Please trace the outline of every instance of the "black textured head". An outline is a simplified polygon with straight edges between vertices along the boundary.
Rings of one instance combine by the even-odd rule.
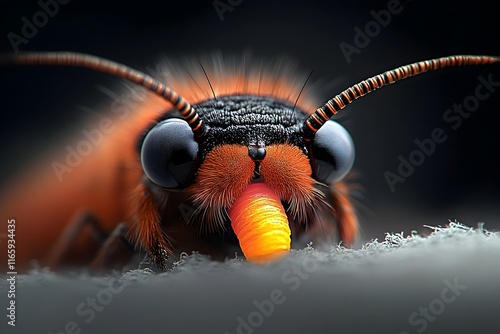
[[[302,124],[307,117],[305,113],[292,106],[268,97],[244,95],[221,96],[214,100],[207,100],[194,106],[204,123],[209,127],[202,144],[202,152],[203,156],[216,146],[226,144],[237,144],[249,147],[249,156],[255,155],[257,159],[264,157],[265,150],[260,149],[272,144],[289,143],[305,149],[305,144],[302,134]]]

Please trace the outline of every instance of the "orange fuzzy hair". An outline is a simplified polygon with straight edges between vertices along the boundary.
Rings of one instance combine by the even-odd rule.
[[[266,157],[261,163],[261,174],[265,181],[280,197],[280,198],[289,202],[292,217],[300,222],[304,222],[310,213],[312,208],[320,202],[322,202],[323,194],[313,186],[318,183],[312,177],[312,172],[309,160],[305,154],[296,146],[283,144],[281,145],[271,145],[267,147],[267,152]]]
[[[185,58],[181,61],[167,59],[158,64],[155,68],[147,67],[146,72],[169,85],[192,104],[211,99],[215,96],[237,95],[235,94],[266,96],[294,105],[297,101],[297,108],[309,114],[315,111],[321,102],[311,89],[311,84],[305,86],[298,100],[299,93],[307,79],[307,74],[299,71],[296,65],[290,60],[284,57],[273,60],[254,59],[247,53],[240,57],[232,56],[224,57],[220,52],[200,58]],[[206,76],[202,69],[206,70]]]
[[[208,153],[198,171],[195,183],[188,190],[197,209],[193,217],[201,220],[201,227],[207,227],[211,231],[218,226],[224,229],[223,222],[228,217],[227,211],[250,183],[254,175],[255,163],[249,156],[247,147],[240,145],[222,145],[216,147]],[[266,146],[266,157],[261,163],[261,175],[266,184],[283,200],[290,203],[290,210],[292,217],[300,222],[305,222],[313,207],[323,201],[323,194],[314,187],[317,182],[311,177],[312,171],[307,156],[296,146],[284,144]]]
[[[213,230],[217,227],[223,228],[223,221],[228,217],[225,208],[228,208],[245,189],[250,182],[254,174],[254,163],[248,155],[248,151],[247,147],[239,145],[222,145],[216,147],[208,153],[203,163],[197,172],[196,181],[188,190],[193,199],[193,202],[197,209],[193,218],[200,218],[209,231]]]

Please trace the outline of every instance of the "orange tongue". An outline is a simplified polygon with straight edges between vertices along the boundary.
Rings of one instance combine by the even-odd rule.
[[[285,255],[290,249],[291,240],[290,237],[291,233],[285,211],[277,194],[263,182],[259,182],[250,184],[237,199],[229,211],[232,227],[239,241],[242,250],[246,258],[250,261],[261,263],[268,262],[279,258]]]

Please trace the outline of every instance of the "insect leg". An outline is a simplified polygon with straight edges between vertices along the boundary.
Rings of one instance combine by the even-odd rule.
[[[60,236],[55,244],[51,249],[46,259],[46,262],[50,267],[55,268],[60,266],[67,260],[71,258],[72,249],[75,249],[75,244],[84,242],[86,246],[85,249],[88,249],[88,253],[92,253],[91,249],[93,245],[96,251],[103,240],[104,240],[105,236],[99,225],[99,221],[96,216],[89,212],[85,211],[83,212],[77,213]],[[87,231],[83,232],[87,226],[90,227],[90,233]]]
[[[143,258],[138,267],[140,269],[149,269],[154,272],[161,272],[165,271],[166,268],[160,268],[153,260],[151,255],[148,251]]]
[[[115,228],[112,233],[108,236],[92,262],[90,267],[93,269],[121,269],[130,261],[134,252],[134,247],[128,240],[126,236],[128,229],[127,225],[124,223],[120,223]]]
[[[153,192],[147,184],[143,183],[138,186],[136,192],[136,199],[134,207],[135,217],[136,222],[131,227],[128,233],[129,238],[135,240],[149,253],[150,259],[155,266],[161,270],[165,270],[168,254],[172,254],[172,246],[161,226],[161,221],[159,213],[159,207],[154,196]]]

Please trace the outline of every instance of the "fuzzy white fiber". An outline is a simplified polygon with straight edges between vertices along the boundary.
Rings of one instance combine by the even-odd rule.
[[[441,228],[431,228],[428,236],[394,234],[388,233],[384,241],[372,241],[355,250],[335,247],[328,251],[319,251],[311,247],[298,251],[293,251],[283,260],[264,266],[255,265],[239,259],[229,260],[223,263],[215,262],[196,254],[184,257],[169,272],[158,274],[145,270],[134,270],[102,277],[79,273],[62,274],[40,269],[16,277],[16,327],[7,326],[7,295],[9,286],[4,275],[0,281],[0,296],[2,311],[0,333],[232,333],[500,333],[500,233],[489,232],[481,228],[470,228],[457,223]]]

